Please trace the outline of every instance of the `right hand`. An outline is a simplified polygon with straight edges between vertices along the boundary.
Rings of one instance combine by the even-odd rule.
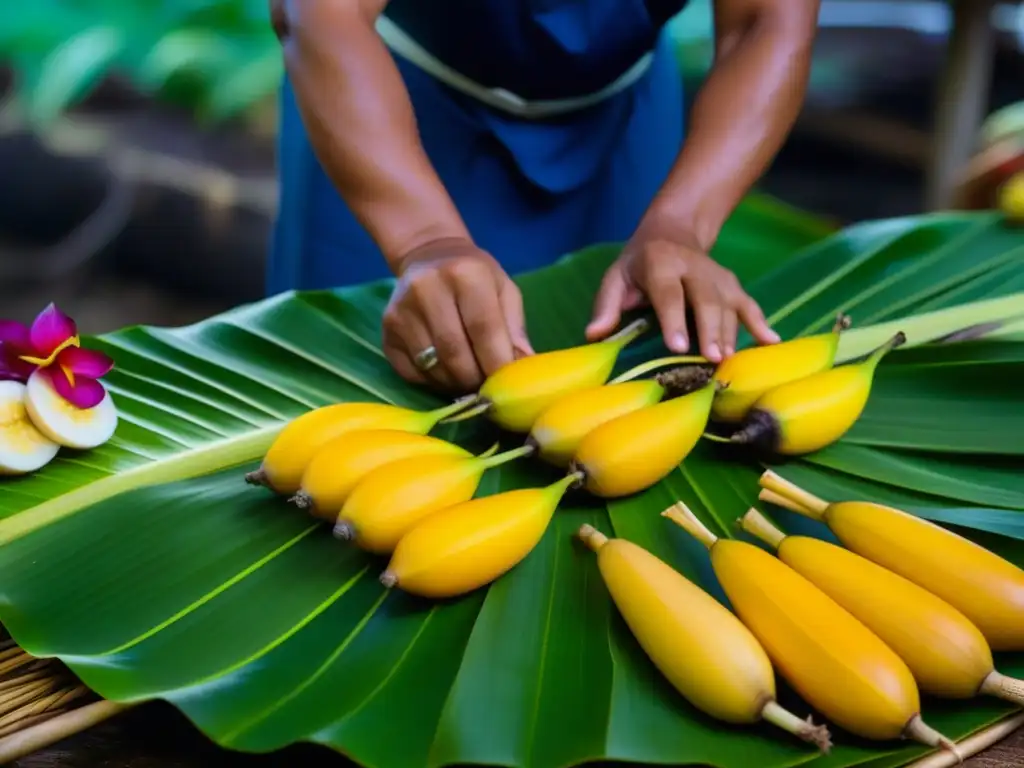
[[[433,385],[453,392],[464,393],[475,391],[491,373],[516,358],[534,354],[526,333],[521,292],[493,257],[464,238],[446,238],[430,242],[415,249],[399,261],[397,283],[383,317],[383,351],[397,372],[409,382]],[[428,370],[422,372],[414,362],[417,354],[431,346],[436,348],[438,363]]]

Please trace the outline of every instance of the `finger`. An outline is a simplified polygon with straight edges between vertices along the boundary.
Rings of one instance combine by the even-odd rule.
[[[405,347],[394,343],[384,342],[383,351],[390,364],[403,379],[414,384],[424,385],[430,383],[426,377],[417,369]]]
[[[527,334],[525,317],[521,292],[516,285],[509,280],[504,280],[499,292],[499,299],[513,345],[513,351],[516,357],[526,356],[535,354],[534,350]]]
[[[735,353],[737,333],[738,329],[738,320],[736,311],[730,308],[723,308],[721,315],[721,326],[719,336],[722,359],[728,358]]]
[[[513,359],[513,345],[506,323],[495,282],[489,276],[481,275],[487,280],[461,281],[456,282],[456,300],[460,316],[478,366],[485,377]],[[475,281],[476,285],[468,284]]]
[[[483,382],[483,375],[474,355],[469,338],[464,327],[455,296],[449,291],[437,291],[430,306],[421,306],[419,310],[423,313],[430,336],[437,351],[440,362],[451,376],[459,390],[473,391]]]
[[[400,350],[425,382],[429,382],[448,390],[456,389],[456,382],[440,361],[427,371],[421,371],[415,363],[415,356],[434,344],[426,323],[415,310],[406,309],[397,314],[393,322],[385,321],[385,348],[390,347]]]
[[[739,316],[745,326],[750,332],[756,341],[761,344],[770,344],[780,342],[780,336],[769,326],[759,305],[752,298],[748,297],[739,305]]]
[[[652,270],[647,289],[648,298],[658,318],[666,346],[675,353],[685,353],[689,348],[689,341],[686,324],[686,293],[680,276],[676,271]]]
[[[606,271],[596,297],[591,321],[586,328],[586,336],[588,340],[595,341],[605,337],[615,329],[620,322],[623,303],[627,295],[627,284],[625,276],[620,267],[613,266]]]
[[[720,362],[722,358],[720,339],[722,320],[722,308],[719,302],[706,299],[694,299],[694,312],[701,353],[706,359],[712,362]]]

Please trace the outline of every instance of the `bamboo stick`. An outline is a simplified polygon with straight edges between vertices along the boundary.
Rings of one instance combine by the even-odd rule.
[[[91,704],[73,709],[61,715],[19,730],[0,739],[0,765],[7,764],[90,728],[120,713],[133,705],[102,700]]]
[[[1000,741],[1010,736],[1024,725],[1024,713],[1020,713],[996,723],[964,739],[957,744],[964,758],[973,757],[993,746]],[[951,768],[960,762],[954,753],[946,750],[929,755],[910,764],[907,768]]]

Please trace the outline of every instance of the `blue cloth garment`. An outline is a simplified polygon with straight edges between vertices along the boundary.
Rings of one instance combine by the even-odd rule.
[[[478,245],[493,254],[511,275],[542,266],[594,242],[627,240],[669,171],[683,140],[684,106],[679,68],[662,25],[685,0],[540,0],[432,0],[426,12],[424,0],[390,0],[386,14],[440,60],[484,85],[504,88],[528,99],[562,98],[596,91],[618,77],[648,50],[655,49],[654,65],[634,86],[585,111],[543,120],[524,120],[487,107],[451,89],[400,58],[395,59],[414,105],[423,145]],[[341,199],[312,153],[287,78],[282,89],[279,159],[281,199],[272,242],[267,281],[267,293],[357,284],[391,275],[383,257]]]

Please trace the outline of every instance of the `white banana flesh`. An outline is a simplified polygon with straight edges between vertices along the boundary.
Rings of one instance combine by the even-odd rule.
[[[0,381],[0,475],[13,476],[34,472],[47,464],[56,456],[60,446],[41,432],[34,424],[26,408],[27,394],[27,387],[19,382],[11,381]]]

